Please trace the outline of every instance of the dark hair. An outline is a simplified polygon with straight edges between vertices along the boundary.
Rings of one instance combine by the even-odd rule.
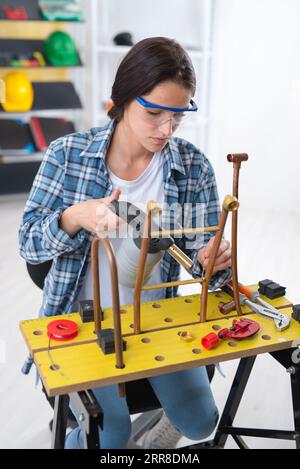
[[[123,116],[125,106],[137,96],[149,93],[156,85],[166,81],[172,81],[182,85],[191,91],[194,97],[196,86],[196,80],[194,68],[188,55],[177,41],[164,37],[152,37],[140,41],[134,45],[123,59],[118,68],[112,90],[111,98],[113,102],[113,107],[107,112],[110,118],[116,118],[119,122]]]

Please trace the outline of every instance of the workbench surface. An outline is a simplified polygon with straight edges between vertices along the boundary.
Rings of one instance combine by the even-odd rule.
[[[94,323],[82,323],[79,313],[22,321],[20,323],[20,328],[49,396],[53,396],[91,388],[119,383],[234,359],[290,348],[300,343],[300,324],[292,319],[290,327],[282,332],[278,332],[273,321],[251,312],[247,306],[242,306],[243,316],[257,321],[261,327],[260,331],[253,337],[239,341],[227,339],[221,341],[215,349],[205,350],[201,344],[201,339],[212,331],[217,333],[221,329],[230,327],[237,316],[235,311],[226,316],[220,314],[218,307],[220,301],[228,302],[232,299],[226,293],[220,291],[208,293],[207,322],[201,324],[199,320],[200,302],[200,294],[179,297],[141,304],[141,334],[133,335],[133,305],[121,306],[122,334],[127,343],[127,349],[123,353],[125,368],[117,370],[115,354],[105,355],[97,344],[94,332]],[[79,325],[79,332],[76,338],[68,342],[50,341],[47,335],[47,324],[54,319],[71,319]],[[261,298],[273,305],[285,314],[292,316],[292,303],[286,298],[270,300],[261,295]],[[104,319],[101,324],[102,329],[113,328],[112,308],[104,308]],[[195,337],[192,342],[184,342],[178,334],[184,331],[191,333]],[[249,287],[252,291],[257,290],[257,284]]]

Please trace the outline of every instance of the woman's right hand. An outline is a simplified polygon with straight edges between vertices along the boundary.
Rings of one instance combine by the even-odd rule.
[[[72,237],[82,228],[93,233],[98,233],[116,230],[122,220],[111,210],[109,209],[108,204],[114,200],[118,200],[121,193],[121,189],[117,188],[112,195],[99,199],[91,199],[69,207],[62,213],[60,220],[60,227]]]

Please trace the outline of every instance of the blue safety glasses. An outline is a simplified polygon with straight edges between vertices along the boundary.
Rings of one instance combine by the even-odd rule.
[[[159,127],[171,121],[172,125],[176,127],[187,121],[190,116],[191,116],[191,112],[196,112],[198,109],[196,104],[192,99],[190,102],[190,106],[186,108],[178,108],[168,107],[151,103],[144,99],[139,96],[135,97],[135,98],[138,103],[143,107],[145,111],[142,116],[142,118],[145,122],[147,124],[153,127]],[[166,116],[166,111],[174,113],[172,116]]]
[[[167,111],[183,113],[188,112],[194,112],[198,111],[198,108],[196,104],[192,99],[190,102],[190,106],[187,108],[175,108],[163,106],[151,103],[143,98],[139,96],[135,97],[135,98],[143,107],[148,108],[155,109],[159,109]]]

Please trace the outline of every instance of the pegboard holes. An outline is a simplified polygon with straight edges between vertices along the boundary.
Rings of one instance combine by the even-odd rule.
[[[54,364],[51,364],[49,368],[53,371],[58,371],[60,368],[60,366],[56,364],[52,363]]]
[[[156,356],[155,359],[157,361],[164,361],[165,359],[165,357],[163,356]]]
[[[271,336],[267,335],[263,335],[262,338],[262,339],[267,341],[270,340],[271,340]]]
[[[220,292],[219,292],[215,294],[215,297],[218,298],[222,298],[225,296]]]
[[[150,343],[151,341],[152,340],[148,338],[145,338],[141,339],[141,342],[144,343]]]

